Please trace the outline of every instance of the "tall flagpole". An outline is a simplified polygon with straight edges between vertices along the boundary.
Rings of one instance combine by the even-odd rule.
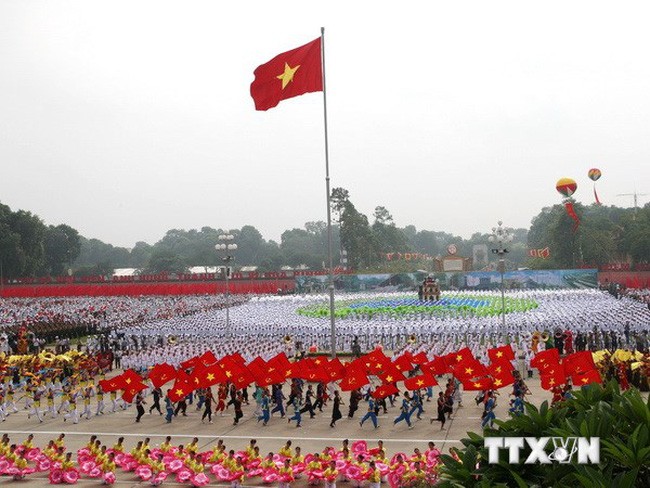
[[[326,187],[327,209],[327,226],[328,248],[329,274],[329,295],[330,315],[331,337],[331,354],[332,358],[336,358],[336,335],[335,314],[334,291],[334,280],[332,244],[331,204],[330,191],[329,160],[328,137],[327,111],[326,94],[325,60],[324,37],[324,27],[321,27],[321,51],[322,73],[323,95],[325,150]]]

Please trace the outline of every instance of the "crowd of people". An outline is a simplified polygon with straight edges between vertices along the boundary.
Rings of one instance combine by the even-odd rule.
[[[74,453],[66,449],[64,432],[43,447],[35,446],[31,434],[21,443],[13,443],[6,433],[0,441],[0,473],[21,480],[39,473],[47,473],[50,484],[75,484],[81,477],[101,480],[104,484],[113,485],[119,475],[121,480],[146,481],[156,487],[168,479],[198,487],[212,482],[230,483],[233,488],[239,487],[247,480],[259,479],[265,484],[277,483],[283,488],[288,488],[296,479],[304,478],[310,486],[323,484],[328,488],[335,488],[337,482],[349,482],[350,486],[358,487],[367,482],[371,488],[377,488],[381,482],[387,482],[393,488],[413,482],[436,482],[440,452],[431,441],[425,451],[415,448],[412,454],[397,452],[389,458],[381,440],[371,448],[363,439],[351,443],[345,439],[339,449],[328,445],[321,452],[305,453],[289,439],[275,452],[261,453],[256,439],[251,439],[246,449],[238,451],[228,448],[221,438],[209,451],[199,451],[199,439],[195,438],[187,445],[175,445],[170,435],[157,446],[152,446],[150,438],[144,438],[129,450],[122,436],[112,447],[105,444],[93,434],[85,446]]]

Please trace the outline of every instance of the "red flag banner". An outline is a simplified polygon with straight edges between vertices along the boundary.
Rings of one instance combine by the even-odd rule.
[[[422,375],[416,376],[408,379],[404,382],[404,386],[409,390],[417,390],[423,388],[427,388],[438,384],[436,380],[432,375],[428,374],[424,374]]]
[[[593,370],[589,370],[583,373],[576,373],[571,375],[573,385],[578,386],[584,386],[591,383],[602,383],[602,379],[598,370],[594,369]]]
[[[254,72],[255,78],[250,87],[250,92],[255,104],[256,110],[264,111],[277,106],[280,101],[307,93],[322,91],[323,87],[321,55],[321,37],[313,41],[293,50],[282,53],[256,68]]]
[[[488,356],[491,362],[494,363],[505,361],[511,361],[515,359],[515,353],[510,345],[506,345],[496,348],[492,348],[487,350]]]
[[[166,383],[175,379],[176,377],[176,371],[174,367],[166,363],[156,364],[149,373],[149,377],[155,387],[162,387]]]
[[[372,393],[372,396],[376,399],[380,399],[384,398],[399,392],[398,388],[394,385],[390,384],[383,384],[375,389]]]
[[[483,378],[477,379],[469,381],[470,380],[463,380],[462,382],[464,390],[469,391],[480,391],[492,389],[492,380],[488,376]]]

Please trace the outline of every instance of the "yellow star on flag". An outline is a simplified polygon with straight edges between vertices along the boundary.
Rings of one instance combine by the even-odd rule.
[[[386,377],[386,381],[389,382],[393,382],[393,377],[389,375],[389,376]]]
[[[473,371],[473,369],[471,368],[466,368],[465,371],[466,374],[471,374]]]
[[[215,378],[214,374],[210,373],[209,373],[206,378],[209,381],[211,381],[215,379]]]
[[[317,365],[320,365],[321,364],[321,360],[319,359],[317,359],[313,362]]]
[[[175,392],[177,396],[180,396],[184,394],[182,393],[184,393],[182,389],[177,389]]]
[[[275,78],[282,80],[282,90],[286,87],[289,82],[293,81],[294,73],[299,69],[300,65],[298,65],[293,68],[290,67],[288,63],[285,62],[284,72]]]
[[[494,382],[495,386],[501,386],[502,382],[502,380],[498,379],[497,378]]]
[[[457,362],[461,362],[463,360],[463,356],[460,354],[456,356],[456,360]]]
[[[588,382],[588,379],[586,378],[582,378],[581,381],[584,385],[585,384]]]
[[[130,384],[132,382],[130,378],[127,378],[126,381],[127,384]]]
[[[424,383],[424,381],[422,380],[418,380],[417,383],[418,386],[422,386]]]
[[[228,378],[231,378],[232,376],[232,372],[230,371],[226,371],[225,373]]]
[[[482,384],[479,382],[477,382],[472,385],[476,388],[482,388]]]
[[[496,354],[497,359],[498,358],[501,358],[503,356],[503,352],[502,351],[498,351]]]
[[[549,384],[551,386],[555,385],[555,381],[554,379],[550,379]]]

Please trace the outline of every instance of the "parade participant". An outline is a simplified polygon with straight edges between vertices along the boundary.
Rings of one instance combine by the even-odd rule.
[[[80,416],[84,417],[85,414],[87,420],[90,420],[92,414],[90,405],[91,401],[91,397],[93,393],[92,387],[87,387],[83,392],[83,397],[84,409]]]
[[[135,402],[136,406],[137,414],[135,421],[137,423],[139,423],[141,419],[145,412],[145,410],[144,406],[146,402],[142,393],[143,392],[138,392],[136,396]]]
[[[381,483],[381,474],[379,470],[376,466],[375,461],[370,461],[369,466],[369,474],[368,479],[370,488],[379,488]]]
[[[279,488],[289,488],[291,483],[294,479],[293,472],[293,468],[291,467],[291,463],[290,459],[285,459],[282,467],[278,470],[278,474]]]
[[[166,421],[167,423],[171,423],[174,415],[174,408],[173,403],[169,396],[171,390],[168,389],[165,398],[166,417]]]
[[[413,425],[411,423],[409,414],[411,410],[410,403],[410,398],[408,392],[404,392],[404,396],[400,410],[401,412],[399,416],[394,419],[393,425],[397,425],[399,422],[404,421],[407,423],[409,429],[413,429]]]
[[[101,385],[97,385],[97,410],[95,410],[95,416],[104,415],[104,390]]]
[[[258,423],[261,419],[263,422],[262,426],[266,426],[270,418],[270,405],[268,395],[268,393],[265,389],[262,394],[260,405],[261,413],[258,417]]]
[[[446,403],[444,393],[440,390],[437,402],[437,411],[438,415],[437,418],[431,418],[429,423],[433,423],[434,420],[441,422],[441,430],[444,430],[444,425],[446,421]]]
[[[484,429],[487,427],[491,428],[493,422],[496,417],[494,411],[495,406],[496,408],[496,399],[493,391],[489,391],[488,396],[487,402],[485,403],[484,410],[482,417],[481,425]]]
[[[160,400],[162,396],[162,391],[160,387],[156,387],[152,390],[153,402],[149,410],[149,414],[152,414],[153,410],[157,410],[159,413],[159,415],[163,415],[161,409]]]
[[[379,427],[378,423],[376,411],[376,404],[374,399],[370,396],[368,400],[368,408],[367,412],[360,422],[360,426],[363,427],[364,422],[369,419],[371,420],[375,429]]]
[[[332,460],[329,463],[328,467],[324,470],[323,475],[323,479],[325,480],[325,484],[326,488],[336,488],[336,480],[340,472],[336,468],[336,462]]]
[[[225,399],[226,401],[228,390],[226,384],[220,384],[218,388],[218,401],[217,406],[215,410],[215,414],[218,413],[222,417],[226,407]]]
[[[293,403],[294,415],[288,419],[288,423],[295,420],[296,422],[296,427],[301,427],[301,414],[300,401],[298,397],[294,398]]]
[[[32,408],[28,414],[28,420],[33,414],[37,417],[40,423],[44,422],[43,421],[42,414],[40,409],[41,405],[41,401],[42,393],[40,390],[36,389],[33,393],[33,397]]]
[[[243,416],[243,412],[242,408],[243,398],[241,394],[242,393],[237,393],[233,402],[232,402],[234,409],[234,420],[233,425],[238,425],[239,421]]]
[[[338,390],[335,390],[334,393],[333,405],[331,422],[330,423],[330,427],[335,428],[336,422],[342,418],[342,414],[340,408],[343,403],[341,400],[340,395]]]
[[[279,455],[290,458],[293,456],[291,445],[292,447],[292,442],[291,440],[287,440],[285,444],[278,452]]]
[[[213,397],[212,390],[209,386],[205,391],[203,399],[204,407],[204,411],[201,420],[203,424],[207,416],[209,424],[213,424],[212,417],[212,413]]]

